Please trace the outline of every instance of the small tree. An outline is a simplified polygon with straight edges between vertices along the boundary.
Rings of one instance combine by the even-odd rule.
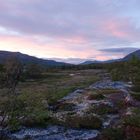
[[[16,103],[17,98],[16,87],[19,81],[22,71],[23,68],[21,63],[16,57],[12,57],[8,59],[7,60],[4,65],[4,84],[3,88],[7,89],[8,93],[6,94],[8,94],[8,98],[3,103],[0,109],[1,113],[1,116],[3,116],[3,118],[0,123],[0,124],[2,127],[4,123],[6,118],[8,118],[8,120],[12,119],[14,115],[14,111],[17,106],[17,101]]]
[[[11,90],[11,94],[15,94],[15,92],[16,94],[15,89],[19,81],[23,68],[21,63],[16,57],[12,57],[12,58],[7,60],[5,64],[5,71],[6,81],[5,86]]]

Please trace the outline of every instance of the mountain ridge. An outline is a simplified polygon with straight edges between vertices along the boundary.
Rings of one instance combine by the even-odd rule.
[[[46,66],[51,67],[56,66],[71,65],[63,62],[58,62],[53,60],[49,60],[38,58],[34,56],[31,56],[27,54],[25,54],[18,52],[3,51],[0,51],[0,64],[3,64],[7,59],[11,57],[15,57],[20,60],[23,64],[35,63],[40,65],[42,66]]]
[[[129,54],[124,57],[119,59],[115,59],[104,61],[99,61],[95,60],[91,61],[93,60],[89,61],[86,61],[80,64],[81,65],[86,65],[93,64],[106,63],[118,62],[123,61],[130,61],[128,60],[132,59],[133,56],[135,56],[140,59],[140,49],[138,50],[137,50]]]
[[[132,59],[133,56],[135,56],[140,59],[140,49],[138,50],[137,50],[129,54],[123,58],[124,61],[128,61],[128,60]]]

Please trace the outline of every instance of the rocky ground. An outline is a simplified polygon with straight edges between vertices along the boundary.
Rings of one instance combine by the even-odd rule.
[[[133,100],[129,93],[130,91],[131,83],[126,83],[118,81],[116,82],[111,81],[107,76],[100,81],[95,83],[84,89],[78,89],[72,93],[58,101],[55,105],[49,106],[50,112],[50,116],[54,121],[58,125],[49,126],[46,128],[24,128],[19,131],[15,133],[7,133],[11,139],[17,140],[21,139],[21,140],[25,139],[42,140],[92,140],[101,139],[105,140],[106,138],[102,133],[109,128],[119,128],[122,124],[122,119],[133,114],[133,107],[140,107],[140,102]],[[128,132],[133,128],[128,127],[126,128]],[[140,129],[135,130],[139,133]]]

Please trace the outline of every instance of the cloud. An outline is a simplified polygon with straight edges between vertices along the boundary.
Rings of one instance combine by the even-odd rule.
[[[116,58],[114,59],[118,58],[121,58],[129,54],[130,53],[131,53],[139,49],[140,48],[128,47],[121,48],[123,47],[119,48],[112,48],[100,49],[100,51],[104,54],[101,54],[105,57],[109,57],[113,56],[114,58],[112,59]]]
[[[137,48],[126,47],[124,48],[112,48],[104,49],[100,49],[100,51],[110,53],[121,53],[124,52],[122,53],[127,54],[135,51],[139,49]]]
[[[92,57],[96,59],[105,59],[121,57],[127,53],[131,50],[132,47],[139,48],[140,40],[140,13],[140,1],[138,0],[129,1],[127,0],[120,1],[116,0],[111,1],[107,0],[29,0],[0,0],[0,37],[4,39],[2,40],[3,44],[6,48],[0,46],[1,49],[19,50],[41,57],[64,57],[62,58],[71,57],[75,57],[88,58]],[[117,48],[116,53],[111,51],[112,48]],[[124,49],[123,53],[119,52],[119,48]],[[24,47],[21,43],[26,44]],[[126,45],[130,49],[126,49]],[[7,46],[11,43],[11,46]],[[7,43],[7,38],[9,39]],[[108,50],[104,49],[107,48]]]

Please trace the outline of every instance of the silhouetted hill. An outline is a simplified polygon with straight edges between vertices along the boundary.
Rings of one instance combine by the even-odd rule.
[[[69,64],[61,62],[57,62],[53,60],[48,60],[42,59],[32,56],[25,54],[23,54],[19,52],[14,52],[4,51],[0,51],[0,63],[2,64],[9,58],[14,56],[15,57],[20,60],[23,64],[28,64],[33,63],[38,64],[42,66],[49,66],[47,67],[58,66],[69,65]]]
[[[140,60],[140,50],[138,50],[129,54],[123,58],[124,61],[128,61],[128,60],[132,59],[133,56],[135,56],[139,58]]]

